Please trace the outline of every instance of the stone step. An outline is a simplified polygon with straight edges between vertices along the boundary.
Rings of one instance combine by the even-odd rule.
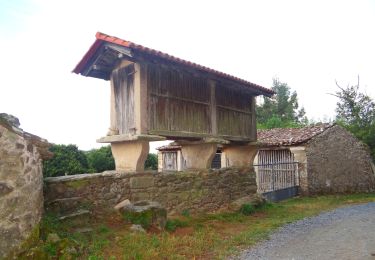
[[[91,212],[88,210],[80,209],[70,214],[64,215],[59,217],[59,220],[76,219],[74,218],[81,217],[87,215],[87,216],[91,215]]]
[[[64,198],[58,199],[51,201],[46,201],[45,204],[47,211],[56,213],[61,214],[66,214],[71,212],[75,210],[79,207],[82,202],[83,197],[71,197],[69,198]]]
[[[78,228],[74,230],[74,232],[79,233],[89,233],[93,231],[93,228],[85,227],[81,228]]]

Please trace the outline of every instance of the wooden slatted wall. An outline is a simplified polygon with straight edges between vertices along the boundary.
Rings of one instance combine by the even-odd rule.
[[[210,91],[208,83],[206,79],[197,77],[169,68],[149,64],[147,70],[148,74],[147,79],[149,95],[149,130],[157,133],[158,131],[185,132],[209,134],[211,131],[210,102]]]
[[[134,104],[134,65],[129,65],[129,66],[114,70],[112,73],[112,78],[114,90],[115,100],[116,126],[119,131],[119,134],[134,134],[135,132]]]
[[[253,110],[253,106],[252,101],[253,99],[251,95],[242,91],[238,90],[222,85],[217,85],[216,90],[217,116],[218,131],[218,135],[231,136],[250,137],[255,140],[256,127],[254,123],[255,120]]]

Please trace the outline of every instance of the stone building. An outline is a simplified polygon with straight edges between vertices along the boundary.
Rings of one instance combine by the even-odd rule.
[[[257,150],[253,144],[256,140],[255,103],[256,96],[263,95],[270,97],[275,92],[261,86],[212,69],[115,37],[97,33],[96,40],[72,72],[82,75],[110,81],[111,92],[110,125],[107,136],[100,138],[97,142],[110,143],[117,170],[128,172],[142,172],[149,149],[149,141],[166,140],[173,140],[180,145],[186,169],[196,169],[209,168],[216,153],[218,145],[222,145],[222,149],[227,158],[226,166],[240,167],[251,164]]]
[[[175,145],[172,144],[163,146],[157,148],[158,152],[158,172],[167,171],[183,171],[185,168],[185,162],[182,154],[180,145]],[[221,168],[221,146],[219,146],[213,159],[212,160],[210,168],[213,169],[217,169]]]
[[[374,167],[367,146],[342,127],[331,124],[321,124],[302,128],[281,128],[266,130],[258,130],[258,151],[254,159],[255,170],[257,174],[257,180],[258,192],[265,193],[299,186],[299,192],[306,195],[323,193],[370,192],[375,190]],[[183,169],[183,158],[179,146],[170,145],[158,148],[159,171]],[[221,165],[225,168],[225,153],[216,154],[221,157]]]
[[[260,130],[258,132],[259,150],[255,160],[258,182],[258,189],[260,182],[260,173],[262,166],[273,165],[279,165],[285,163],[290,165],[290,161],[298,163],[296,184],[299,185],[300,193],[308,195],[315,194],[343,193],[360,192],[371,192],[375,190],[374,166],[367,146],[360,141],[349,132],[340,126],[333,124],[321,124],[302,128]]]
[[[41,219],[43,210],[43,177],[41,159],[48,158],[52,155],[48,150],[50,144],[45,140],[26,132],[19,128],[19,122],[17,118],[6,114],[0,114],[0,259],[14,256],[22,250],[26,250],[29,245],[36,241],[39,241],[39,223]]]

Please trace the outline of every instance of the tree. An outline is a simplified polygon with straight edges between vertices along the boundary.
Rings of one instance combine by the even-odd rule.
[[[358,138],[369,146],[373,158],[375,158],[375,102],[366,94],[359,92],[359,76],[357,84],[353,86],[341,87],[336,81],[336,85],[340,89],[332,95],[336,96],[340,100],[337,102],[336,113],[336,119],[338,123],[347,129],[351,132]]]
[[[145,162],[145,169],[153,170],[157,170],[158,168],[158,158],[156,154],[150,153],[149,153]]]
[[[102,172],[108,170],[114,170],[115,168],[115,164],[114,159],[112,155],[111,148],[110,146],[104,146],[98,149],[93,149],[87,152],[86,153],[87,158],[89,165],[90,168],[92,172]]]
[[[115,170],[115,163],[110,146],[105,146],[98,149],[93,149],[86,152],[79,150],[76,145],[53,145],[50,149],[54,154],[53,158],[50,159],[43,162],[43,175],[46,177],[80,174],[85,173],[102,172],[108,170]],[[145,169],[153,170],[157,170],[158,164],[157,154],[149,153],[145,162]]]
[[[298,99],[296,91],[291,92],[291,90],[287,83],[282,83],[277,79],[273,79],[273,85],[272,90],[276,93],[273,98],[265,97],[261,105],[257,106],[257,116],[258,128],[265,128],[288,127],[297,127],[306,124],[307,120],[305,116],[305,111],[303,107],[299,109]]]
[[[60,176],[67,175],[80,174],[89,172],[89,167],[87,159],[85,153],[77,149],[79,148],[75,145],[69,144],[71,145],[51,145],[50,151],[54,154],[53,158],[43,161],[43,173],[45,177]]]

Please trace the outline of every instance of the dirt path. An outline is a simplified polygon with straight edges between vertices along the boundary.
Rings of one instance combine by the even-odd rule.
[[[237,259],[319,259],[319,260],[326,259],[364,259],[375,260],[375,203],[362,204],[338,209],[321,214],[315,217],[305,219],[285,226],[272,235],[270,239],[250,249],[243,252]]]

